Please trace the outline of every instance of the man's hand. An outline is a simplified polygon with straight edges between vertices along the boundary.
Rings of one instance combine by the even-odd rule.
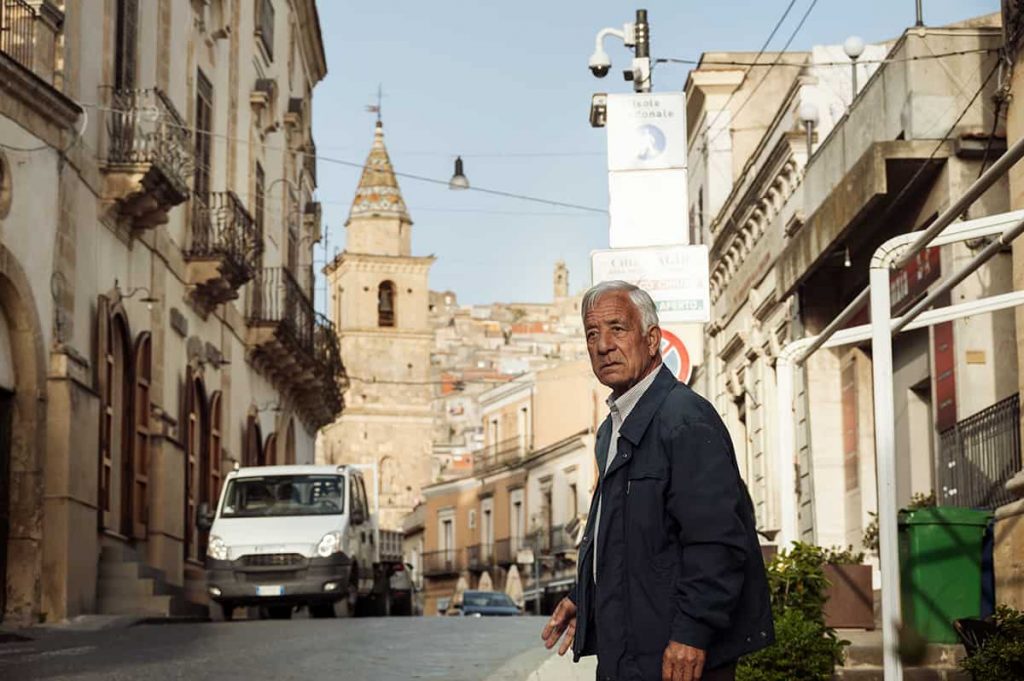
[[[543,630],[542,636],[546,649],[552,649],[565,632],[565,637],[559,649],[558,654],[563,657],[572,645],[575,636],[577,609],[575,604],[569,598],[563,598],[556,608],[553,614]]]
[[[678,643],[674,641],[670,641],[663,655],[662,681],[700,681],[703,671],[706,654],[704,650]]]

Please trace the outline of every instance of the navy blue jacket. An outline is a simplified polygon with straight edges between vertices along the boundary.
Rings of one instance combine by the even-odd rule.
[[[755,529],[754,508],[739,472],[729,434],[713,407],[663,368],[621,426],[615,456],[599,483],[579,550],[577,583],[570,597],[577,604],[577,630],[573,647],[574,659],[597,653],[600,677],[661,680],[661,656],[670,640],[707,651],[706,669],[718,668],[773,643],[774,634],[765,569]],[[596,454],[600,470],[605,470],[612,422],[608,417],[597,432]],[[599,533],[597,584],[593,578],[593,530],[598,492],[603,496]]]

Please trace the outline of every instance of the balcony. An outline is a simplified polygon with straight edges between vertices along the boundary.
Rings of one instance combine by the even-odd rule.
[[[495,556],[494,545],[490,543],[482,543],[467,547],[467,565],[470,570],[477,571],[483,571],[491,567],[495,564]]]
[[[151,229],[167,222],[169,210],[185,201],[189,195],[189,181],[194,163],[190,130],[167,96],[159,89],[138,89],[108,90],[104,145],[101,153],[105,161],[104,172],[105,177],[104,198],[111,207],[111,214],[121,226],[132,229]]]
[[[474,474],[485,473],[518,462],[525,456],[526,446],[524,438],[516,437],[490,445],[474,453]]]
[[[264,245],[254,220],[233,192],[216,192],[202,198],[195,195],[192,199],[192,220],[189,241],[184,253],[187,264],[187,283],[192,286],[192,298],[202,310],[209,311],[218,305],[238,298],[238,289],[254,277]]]
[[[50,0],[32,3],[22,0],[0,0],[0,52],[47,83],[53,86],[57,56],[58,41],[64,18],[63,12]]]
[[[526,547],[522,537],[512,537],[497,540],[494,544],[493,562],[499,566],[504,567],[508,567],[516,562],[517,554],[520,549]]]
[[[325,317],[316,313],[308,296],[290,272],[284,268],[266,268],[257,272],[247,290],[247,319],[249,326],[248,344],[252,363],[296,404],[300,415],[311,427],[318,428],[331,422],[343,408],[341,392],[346,382],[337,336],[333,326]]]
[[[463,568],[462,551],[457,549],[448,549],[439,551],[425,552],[422,557],[423,561],[423,573],[425,577],[451,577],[458,576]]]

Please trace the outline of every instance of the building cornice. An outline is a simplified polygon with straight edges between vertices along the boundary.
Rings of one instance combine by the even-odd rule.
[[[73,129],[83,111],[81,107],[5,53],[0,51],[0,113],[15,122],[52,147],[59,149],[67,146],[66,135],[74,134]],[[24,115],[26,109],[39,118]]]
[[[315,0],[292,0],[293,10],[300,28],[301,40],[301,46],[305,59],[311,71],[310,75],[314,84],[324,79],[327,73],[327,63],[320,20]]]
[[[395,256],[357,253],[343,251],[324,267],[323,271],[325,275],[330,275],[342,268],[373,272],[387,271],[396,272],[420,273],[428,270],[436,260],[436,256]]]

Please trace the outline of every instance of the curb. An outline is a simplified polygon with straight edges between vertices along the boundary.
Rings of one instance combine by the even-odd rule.
[[[540,668],[553,653],[538,643],[537,647],[526,651],[514,657],[484,679],[484,681],[525,681],[534,672]]]

